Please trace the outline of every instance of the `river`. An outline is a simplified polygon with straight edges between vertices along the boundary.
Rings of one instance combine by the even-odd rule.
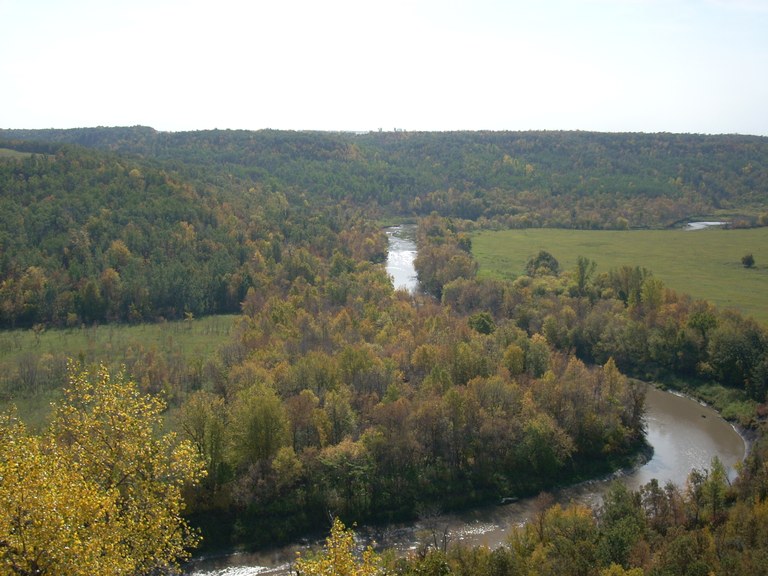
[[[394,289],[404,289],[414,293],[418,288],[418,280],[414,265],[417,249],[415,241],[416,229],[415,225],[406,224],[385,229],[388,239],[389,247],[386,268],[393,281]]]
[[[735,476],[735,465],[746,456],[746,443],[734,427],[720,417],[714,410],[688,398],[659,390],[649,385],[646,400],[646,416],[647,438],[654,451],[650,460],[636,469],[563,489],[552,494],[561,503],[575,501],[597,508],[609,484],[619,478],[634,490],[656,478],[662,486],[669,480],[683,487],[692,468],[707,469],[715,455],[723,462],[731,479]],[[461,513],[437,515],[425,521],[383,527],[361,527],[356,530],[362,540],[383,547],[405,551],[419,547],[421,542],[433,533],[447,533],[451,542],[495,547],[503,544],[509,531],[533,516],[536,501],[531,497],[503,506],[480,507]],[[252,554],[233,554],[217,558],[198,559],[185,571],[188,576],[249,576],[257,574],[288,574],[296,552],[308,548],[303,543]],[[403,271],[403,262],[412,261],[416,250],[412,239],[396,237],[394,231],[388,231],[390,239],[390,255],[387,268],[395,283],[401,278],[409,279],[400,286],[415,291],[415,272]],[[399,246],[410,254],[393,257],[392,250]]]

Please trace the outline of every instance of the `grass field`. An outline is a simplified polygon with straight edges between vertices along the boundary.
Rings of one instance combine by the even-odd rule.
[[[191,320],[133,325],[109,325],[68,329],[46,330],[38,334],[31,330],[0,331],[0,410],[11,401],[16,405],[23,418],[34,423],[39,423],[47,412],[49,403],[58,397],[60,390],[44,388],[32,394],[13,394],[9,397],[3,393],[7,382],[14,379],[20,370],[27,369],[31,366],[37,366],[38,362],[59,365],[54,359],[63,357],[83,360],[89,364],[101,362],[114,367],[127,363],[129,359],[148,353],[154,353],[166,357],[175,357],[188,364],[194,360],[205,361],[213,357],[217,350],[229,341],[236,316],[212,316]]]
[[[27,152],[22,152],[10,149],[4,148],[0,148],[0,159],[7,158],[16,159],[20,159],[25,158],[32,155]]]
[[[210,357],[220,345],[224,343],[231,331],[234,316],[210,316],[199,319],[135,325],[122,325],[116,324],[70,329],[45,330],[36,336],[33,330],[0,331],[0,371],[6,372],[19,356],[32,352],[39,354],[64,354],[73,358],[84,357],[88,362],[102,359],[113,361],[125,356],[131,348],[153,349],[164,351],[179,350],[183,356],[197,356]]]
[[[481,277],[514,278],[525,273],[525,263],[540,250],[546,250],[558,259],[562,270],[574,269],[579,255],[596,261],[598,274],[623,265],[645,267],[667,286],[677,291],[710,301],[723,308],[733,308],[768,325],[768,228],[727,230],[712,228],[702,230],[587,231],[554,229],[531,229],[482,232],[473,237],[473,253],[479,263]],[[755,259],[755,267],[747,270],[741,263],[741,257],[751,252]]]

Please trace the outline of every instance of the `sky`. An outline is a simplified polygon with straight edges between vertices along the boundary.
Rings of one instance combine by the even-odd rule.
[[[768,135],[768,0],[110,0],[0,0],[0,128],[60,128],[145,125],[165,132],[220,128],[353,131],[386,130],[581,130],[615,132],[730,133]]]

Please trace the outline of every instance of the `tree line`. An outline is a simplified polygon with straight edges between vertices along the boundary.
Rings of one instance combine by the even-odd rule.
[[[542,252],[532,257],[527,266],[528,274],[511,281],[475,277],[477,267],[467,250],[468,237],[475,223],[434,217],[421,221],[419,255],[415,262],[421,284],[453,311],[468,315],[487,314],[492,320],[510,322],[530,334],[540,333],[555,349],[570,351],[587,364],[601,364],[612,358],[622,372],[647,380],[681,379],[693,383],[714,380],[744,393],[747,398],[759,403],[765,402],[768,387],[768,334],[764,326],[733,311],[719,310],[710,303],[669,289],[647,269],[626,265],[596,275],[596,262],[581,256],[572,270],[561,270],[554,255]]]
[[[664,227],[690,215],[729,210],[735,225],[761,225],[768,222],[764,191],[768,185],[768,142],[759,137],[530,132],[352,134],[272,131],[214,131],[163,133],[144,127],[30,131],[2,130],[0,145],[17,153],[0,159],[0,249],[0,327],[60,326],[149,320],[237,312],[249,287],[258,290],[264,274],[289,276],[312,264],[299,245],[313,257],[331,257],[333,245],[313,210],[323,211],[337,229],[343,227],[352,212],[365,212],[366,218],[439,216],[474,221],[478,226],[599,228]],[[360,246],[383,259],[386,246],[380,238],[374,246]],[[468,264],[459,257],[454,267]]]
[[[295,530],[303,519],[330,510],[346,519],[395,519],[433,505],[452,508],[511,495],[534,494],[555,477],[572,479],[593,473],[609,459],[616,464],[639,447],[643,394],[621,372],[648,379],[684,378],[693,384],[718,378],[750,404],[743,425],[756,426],[758,405],[765,400],[766,331],[753,321],[668,290],[648,270],[626,267],[596,276],[594,263],[582,258],[574,270],[560,271],[552,254],[538,254],[529,265],[530,275],[511,281],[481,280],[459,274],[442,276],[439,302],[432,297],[393,292],[385,275],[368,262],[342,267],[338,254],[330,274],[320,274],[311,285],[297,278],[287,300],[261,299],[254,293],[244,303],[245,318],[227,354],[221,381],[190,396],[181,407],[185,428],[206,456],[210,471],[197,510],[201,515],[228,512],[238,518],[234,535],[253,540],[278,538]],[[435,217],[422,221],[419,229],[420,249],[429,254],[427,272],[472,261],[462,223]],[[419,266],[420,279],[429,287],[424,267]],[[430,241],[440,248],[430,253]]]
[[[317,202],[331,203],[346,200],[373,205],[390,214],[426,216],[435,211],[444,216],[492,222],[506,227],[553,226],[585,229],[666,226],[693,215],[703,215],[725,210],[745,224],[757,224],[766,212],[763,193],[768,185],[768,144],[764,137],[731,135],[711,136],[683,134],[614,134],[583,132],[549,132],[351,133],[224,130],[166,133],[144,127],[59,130],[2,130],[2,139],[75,144],[158,161],[197,180],[213,181],[222,177],[307,192]],[[28,141],[17,145],[30,148]]]
[[[387,574],[405,576],[511,576],[522,574],[569,576],[692,576],[713,574],[746,575],[759,574],[764,571],[768,525],[765,512],[766,482],[765,447],[762,443],[748,458],[737,481],[731,484],[721,463],[714,458],[709,469],[692,470],[684,486],[669,483],[662,486],[654,479],[637,490],[630,490],[620,482],[614,483],[606,493],[600,507],[594,510],[582,504],[573,503],[565,506],[553,503],[553,498],[544,492],[537,498],[532,519],[522,527],[513,527],[504,544],[493,550],[483,546],[470,547],[450,541],[450,535],[440,531],[439,522],[426,532],[423,545],[404,558],[376,554],[369,548],[360,555],[352,530],[346,529],[340,520],[335,521],[324,550],[313,557],[299,557],[295,565],[298,574]]]
[[[231,537],[266,543],[309,528],[329,510],[347,519],[388,520],[411,517],[415,509],[426,506],[454,508],[532,493],[561,481],[588,476],[626,462],[643,445],[642,426],[644,387],[626,379],[611,360],[593,369],[568,352],[552,347],[540,333],[528,333],[510,322],[490,320],[492,331],[476,317],[450,311],[429,297],[394,291],[383,269],[359,262],[308,282],[303,278],[295,279],[287,298],[261,298],[253,291],[244,303],[244,316],[233,342],[227,349],[222,380],[190,394],[180,406],[178,425],[198,447],[209,473],[193,499],[192,508],[200,519],[234,515]]]
[[[315,259],[331,257],[332,243],[325,240],[328,225],[309,214],[313,209],[304,201],[289,202],[284,193],[255,185],[245,189],[194,182],[156,166],[89,150],[65,146],[57,148],[54,154],[30,154],[26,159],[0,162],[0,188],[4,199],[0,213],[0,326],[7,328],[41,326],[69,327],[109,322],[134,322],[238,312],[249,287],[256,289],[277,275],[286,283],[299,274],[311,278]],[[374,237],[354,250],[382,260],[387,246],[384,237]],[[357,210],[336,205],[327,209],[326,217],[337,230]]]

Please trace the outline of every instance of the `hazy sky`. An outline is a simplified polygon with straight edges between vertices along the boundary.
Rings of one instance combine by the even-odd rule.
[[[207,0],[0,0],[0,128],[59,128],[140,124],[171,131],[215,128],[355,130],[522,130],[526,129],[768,134],[768,0]]]

